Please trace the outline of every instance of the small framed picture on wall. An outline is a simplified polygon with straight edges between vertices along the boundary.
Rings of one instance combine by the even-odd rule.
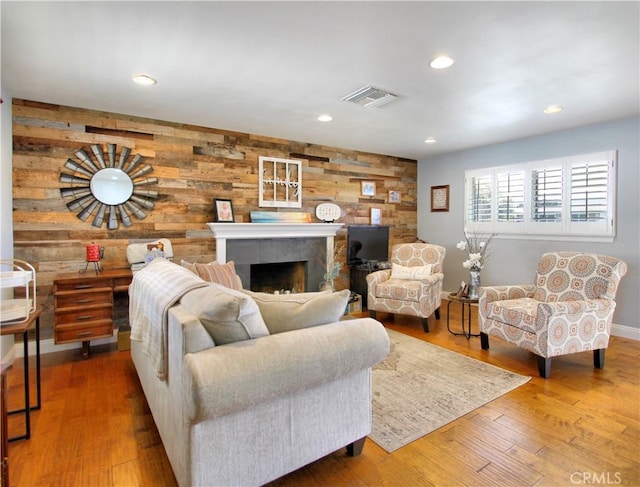
[[[379,208],[371,208],[371,224],[373,225],[377,225],[381,224],[381,209]]]
[[[440,186],[431,186],[431,212],[449,212],[449,185],[442,185]]]
[[[216,222],[221,223],[234,223],[234,215],[233,208],[231,200],[225,199],[215,199],[214,202],[215,218]]]
[[[366,196],[375,196],[376,192],[376,185],[375,181],[361,181],[361,195]]]
[[[401,198],[400,193],[401,192],[392,190],[390,191],[389,192],[389,203],[399,203],[401,202]]]

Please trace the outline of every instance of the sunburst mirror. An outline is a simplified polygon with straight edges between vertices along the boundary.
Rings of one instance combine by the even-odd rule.
[[[120,220],[125,227],[132,226],[131,215],[143,220],[147,215],[143,209],[152,210],[159,193],[145,188],[158,182],[157,177],[147,177],[154,169],[148,164],[143,164],[144,157],[138,154],[130,158],[131,148],[123,147],[117,156],[117,145],[108,143],[106,158],[101,144],[95,144],[91,146],[92,157],[83,148],[74,153],[78,160],[68,159],[64,166],[73,173],[61,173],[59,181],[71,186],[59,189],[63,198],[69,200],[66,204],[70,211],[74,211],[81,220],[86,221],[93,215],[92,225],[99,228],[106,222],[109,229],[117,229]]]

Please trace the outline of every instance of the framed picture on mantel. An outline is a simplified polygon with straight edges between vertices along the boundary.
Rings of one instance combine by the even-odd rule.
[[[216,222],[221,223],[234,223],[234,217],[233,208],[231,200],[225,199],[218,199],[214,199],[215,213],[215,218]]]
[[[431,186],[431,212],[449,212],[449,185],[442,185],[440,186]]]

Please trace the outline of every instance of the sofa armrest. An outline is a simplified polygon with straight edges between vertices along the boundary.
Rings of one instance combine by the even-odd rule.
[[[542,302],[538,304],[536,315],[541,319],[537,320],[547,322],[555,316],[572,315],[582,315],[594,312],[599,312],[608,311],[613,312],[616,306],[615,301],[605,298],[598,299],[578,300],[555,302]]]
[[[384,269],[382,270],[375,271],[366,275],[366,280],[369,286],[374,285],[374,286],[389,279],[391,275],[391,269]]]
[[[374,286],[383,282],[390,279],[392,271],[388,269],[384,269],[370,273],[366,277],[367,282],[369,286]],[[423,279],[420,279],[421,285],[429,287],[439,282],[442,282],[444,278],[444,274],[440,272],[431,274]]]
[[[538,331],[546,331],[551,323],[562,323],[563,325],[567,323],[567,316],[570,316],[570,322],[574,324],[579,324],[585,319],[597,321],[605,315],[612,315],[616,306],[615,300],[603,298],[589,300],[581,300],[557,302],[541,302],[537,305],[535,326]],[[609,331],[607,328],[607,336]]]
[[[444,278],[444,273],[433,273],[425,278],[420,280],[420,283],[423,294],[430,289],[437,289],[439,293],[441,291]]]
[[[215,347],[185,356],[185,375],[189,376],[184,382],[183,393],[191,397],[189,416],[193,422],[217,417],[249,408],[257,404],[327,383],[371,367],[384,359],[389,349],[389,338],[382,324],[370,318],[363,318],[292,331]]]
[[[176,326],[177,325],[182,327],[182,346],[181,355],[198,352],[215,346],[213,339],[209,333],[204,327],[197,317],[191,313],[181,305],[177,305],[172,307],[169,312],[171,316],[170,325]]]
[[[424,285],[431,286],[435,284],[444,280],[444,274],[439,272],[431,274],[423,279],[420,279],[420,282]]]
[[[535,285],[508,285],[506,286],[481,287],[481,290],[479,300],[479,305],[481,306],[485,303],[489,303],[495,301],[499,301],[511,299],[528,298],[532,298],[535,290]]]
[[[389,279],[391,275],[391,269],[384,269],[377,271],[373,272],[366,275],[367,289],[368,294],[374,295],[376,286]]]
[[[511,299],[528,298],[532,298],[536,287],[533,285],[509,285],[505,286],[481,287],[478,301],[479,315],[482,322],[489,314],[488,306],[491,302]]]

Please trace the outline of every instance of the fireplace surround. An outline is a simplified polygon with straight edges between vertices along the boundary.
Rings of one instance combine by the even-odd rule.
[[[220,263],[233,262],[245,288],[250,289],[251,283],[251,266],[257,264],[271,264],[297,262],[305,263],[305,291],[317,291],[328,267],[332,264],[335,234],[344,225],[340,223],[279,223],[207,223],[216,240],[216,260]]]

